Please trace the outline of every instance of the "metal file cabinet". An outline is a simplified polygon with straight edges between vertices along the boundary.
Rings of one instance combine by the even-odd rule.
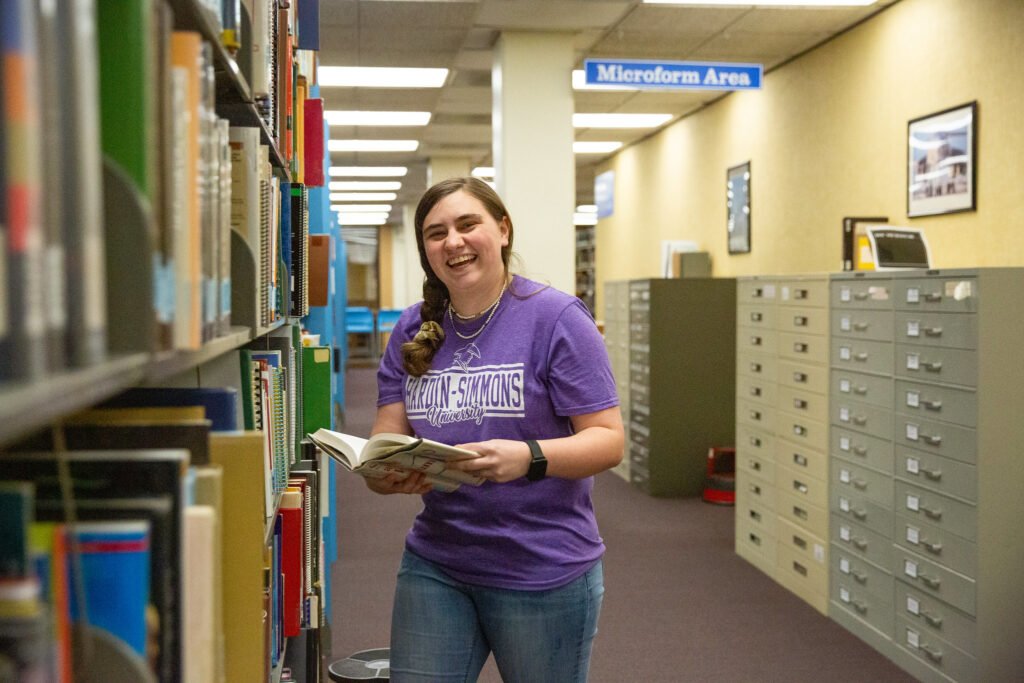
[[[737,462],[736,553],[825,614],[828,607],[828,394],[829,316],[827,275],[739,278],[737,285],[737,389],[736,400]]]
[[[636,487],[653,496],[698,496],[703,491],[708,449],[713,446],[731,446],[734,442],[735,412],[735,352],[736,280],[723,278],[636,279],[628,283],[629,318],[628,323],[628,437],[629,479]]]
[[[604,339],[614,377],[615,377],[627,449],[621,462],[613,471],[629,482],[630,460],[628,451],[629,437],[629,390],[630,372],[629,349],[629,281],[614,281],[604,283]]]
[[[1024,435],[1024,360],[1019,349],[1024,335],[1024,269],[974,269],[835,275],[832,282],[831,477],[832,551],[830,616],[923,681],[1018,681],[1024,669],[1024,653],[1015,636],[1024,620],[1024,585],[1019,577],[1024,554],[1024,538],[1019,528],[1024,515]]]

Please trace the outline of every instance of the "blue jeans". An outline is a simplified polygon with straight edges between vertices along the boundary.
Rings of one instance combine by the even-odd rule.
[[[453,579],[434,564],[406,550],[399,570],[392,620],[390,663],[392,683],[475,682],[491,651],[505,683],[584,683],[587,679],[593,640],[596,634],[603,593],[603,566],[600,561],[582,576],[563,587],[538,592],[473,586]]]

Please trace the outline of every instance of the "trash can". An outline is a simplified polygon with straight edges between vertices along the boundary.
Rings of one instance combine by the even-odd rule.
[[[328,674],[331,681],[341,682],[354,681],[390,681],[390,648],[377,648],[357,652],[346,658],[333,662],[328,668]]]

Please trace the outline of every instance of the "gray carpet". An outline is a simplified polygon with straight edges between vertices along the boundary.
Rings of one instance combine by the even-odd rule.
[[[744,682],[784,681],[793,683],[898,682],[915,680],[881,655],[753,568],[733,552],[733,508],[706,504],[698,499],[653,499],[637,491],[612,473],[597,476],[594,498],[602,534],[608,548],[605,558],[606,595],[589,678],[594,683],[713,681]],[[333,654],[338,658],[363,649],[387,646],[393,585],[405,533],[421,504],[416,496],[379,496],[368,491],[359,477],[338,474],[339,561],[332,567],[333,602],[332,607]],[[373,369],[358,368],[347,371],[345,431],[365,436],[372,424],[376,391]],[[491,660],[479,680],[485,683],[501,682]]]

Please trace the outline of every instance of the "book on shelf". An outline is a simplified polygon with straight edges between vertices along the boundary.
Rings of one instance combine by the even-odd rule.
[[[324,140],[324,100],[320,98],[308,98],[304,104],[304,120],[303,135],[304,157],[304,182],[307,187],[322,187],[324,183],[324,161],[325,157]]]
[[[290,638],[300,633],[302,607],[306,589],[304,563],[305,555],[302,495],[300,491],[288,490],[282,494],[281,502],[277,513],[281,520],[281,565],[283,577],[283,612],[282,619],[283,635]]]
[[[135,387],[127,390],[102,404],[100,408],[189,407],[202,406],[203,412],[199,419],[209,419],[211,431],[232,431],[242,428],[239,419],[240,414],[239,391],[236,387]]]
[[[217,530],[220,522],[214,507],[203,505],[191,505],[186,508],[184,525],[183,560],[184,579],[183,620],[185,635],[183,668],[186,681],[198,683],[215,683],[217,672],[217,639],[215,634],[217,605],[220,599],[220,587],[215,565],[218,537]]]
[[[374,435],[368,440],[351,435],[322,428],[308,435],[312,441],[344,468],[367,478],[382,478],[393,473],[409,475],[417,471],[423,473],[436,490],[453,491],[463,484],[480,485],[485,480],[481,477],[447,467],[447,463],[479,457],[478,453],[423,438],[393,433],[381,433]]]
[[[225,119],[217,119],[217,153],[219,157],[217,184],[219,189],[218,217],[216,229],[218,238],[217,251],[217,336],[227,335],[231,325],[232,295],[231,264],[231,241],[232,153],[229,143],[230,137],[230,123]]]

